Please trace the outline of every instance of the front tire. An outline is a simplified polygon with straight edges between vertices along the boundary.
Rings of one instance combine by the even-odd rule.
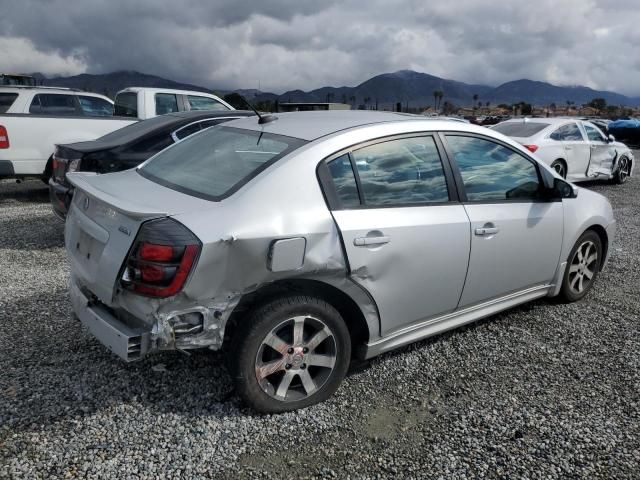
[[[602,261],[603,250],[601,240],[598,234],[591,230],[587,230],[577,241],[570,253],[565,271],[560,295],[562,299],[568,302],[574,302],[583,298],[592,287],[598,275]]]
[[[618,168],[613,178],[613,182],[616,184],[624,184],[627,180],[630,174],[631,168],[631,161],[626,157],[622,157]]]
[[[230,365],[236,390],[243,401],[258,412],[277,413],[303,408],[323,401],[335,392],[347,372],[351,354],[351,344],[348,330],[342,318],[336,309],[322,299],[306,296],[290,296],[273,301],[256,309],[244,325],[239,324],[232,342]]]

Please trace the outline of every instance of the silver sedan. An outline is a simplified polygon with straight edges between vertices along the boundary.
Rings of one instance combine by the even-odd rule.
[[[98,176],[76,173],[67,176],[77,189],[66,223],[65,239],[71,266],[70,292],[76,317],[105,345],[124,360],[133,362],[156,350],[223,349],[241,399],[260,412],[280,412],[304,407],[326,399],[338,388],[352,358],[369,358],[543,296],[558,296],[567,301],[578,301],[590,290],[607,259],[616,228],[610,204],[603,196],[568,183],[517,143],[496,132],[465,123],[380,112],[300,112],[260,118],[250,117],[207,129],[155,155],[136,170]]]

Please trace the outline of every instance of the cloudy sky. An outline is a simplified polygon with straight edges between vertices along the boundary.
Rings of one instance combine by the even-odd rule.
[[[42,72],[48,75],[110,72],[116,70],[136,70],[217,89],[257,88],[278,93],[295,88],[306,90],[322,86],[354,86],[377,74],[408,69],[472,83],[494,85],[524,77],[564,85],[582,85],[640,96],[640,9],[637,0],[509,0],[498,2],[486,0],[428,1],[424,0],[109,0],[0,0],[0,72]]]

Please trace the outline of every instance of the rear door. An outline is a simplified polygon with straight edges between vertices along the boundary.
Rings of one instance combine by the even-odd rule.
[[[330,187],[325,186],[330,207],[342,235],[352,279],[370,293],[377,304],[382,321],[381,336],[410,324],[453,311],[456,307],[463,287],[468,261],[470,241],[469,222],[463,206],[459,203],[448,164],[443,162],[437,140],[430,134],[408,137],[398,137],[364,145],[331,159],[321,166],[320,173],[324,172]]]
[[[566,178],[569,180],[579,180],[585,178],[590,159],[590,147],[578,125],[574,120],[561,126],[551,133],[549,138],[552,140],[562,142],[565,152],[565,159],[567,163],[567,169]]]
[[[616,154],[615,149],[611,147],[600,130],[591,124],[584,122],[583,126],[587,135],[590,147],[590,161],[587,172],[587,176],[594,177],[599,174],[610,175]]]
[[[463,189],[460,193],[471,224],[471,249],[468,272],[459,308],[481,303],[516,292],[547,285],[552,281],[558,264],[563,234],[563,214],[562,201],[544,201],[542,194],[542,183],[536,162],[507,145],[482,136],[452,133],[445,135],[447,147],[458,183]]]

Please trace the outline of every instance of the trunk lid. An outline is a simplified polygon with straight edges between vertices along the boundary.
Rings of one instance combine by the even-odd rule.
[[[111,306],[118,287],[122,268],[140,227],[145,221],[193,210],[215,208],[220,204],[185,195],[154,183],[142,177],[134,169],[123,172],[99,176],[81,173],[68,174],[67,178],[76,187],[65,226],[65,244],[73,275],[105,304]]]

